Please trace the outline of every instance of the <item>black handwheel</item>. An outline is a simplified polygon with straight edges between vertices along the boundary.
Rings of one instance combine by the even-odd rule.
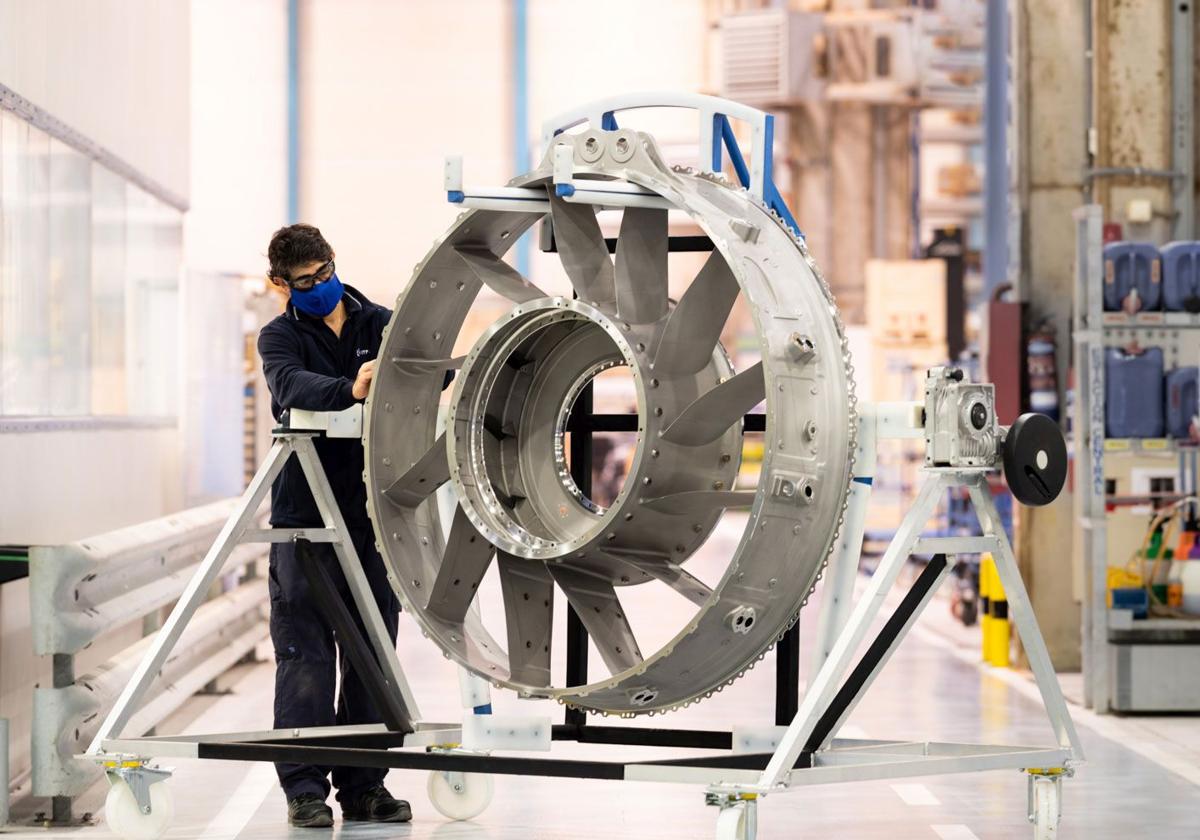
[[[1044,506],[1058,497],[1065,483],[1067,472],[1067,453],[1064,438],[1058,424],[1044,414],[1028,413],[1020,416],[1009,429],[1003,445],[1003,462],[1006,479],[1015,499],[1027,506]]]

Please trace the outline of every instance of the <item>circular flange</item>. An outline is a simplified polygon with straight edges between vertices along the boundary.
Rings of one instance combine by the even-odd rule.
[[[646,398],[640,361],[620,329],[598,309],[580,301],[555,297],[520,305],[487,331],[471,351],[458,378],[448,418],[454,432],[446,439],[451,478],[465,512],[478,531],[499,549],[515,556],[542,560],[562,558],[601,543],[616,528],[636,483],[627,480],[615,502],[604,511],[582,495],[571,478],[564,452],[565,421],[578,392],[600,371],[621,363],[631,370],[638,406],[638,439],[629,473],[638,475],[642,456]]]

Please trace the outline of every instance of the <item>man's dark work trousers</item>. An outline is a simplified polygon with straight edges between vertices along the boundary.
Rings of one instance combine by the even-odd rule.
[[[313,599],[292,543],[276,543],[271,545],[269,583],[271,605],[270,628],[276,659],[274,722],[275,729],[379,723],[382,717],[344,653],[340,658],[341,688],[337,693],[338,646],[334,631]],[[386,576],[384,564],[374,545],[374,534],[368,529],[351,529],[353,542],[393,643],[396,639],[399,604]],[[281,786],[288,800],[305,793],[329,796],[331,767],[280,762],[276,765]],[[387,772],[384,768],[333,767],[332,778],[339,802],[346,802],[373,785],[382,782]],[[366,640],[364,625],[331,544],[315,543],[311,546]]]

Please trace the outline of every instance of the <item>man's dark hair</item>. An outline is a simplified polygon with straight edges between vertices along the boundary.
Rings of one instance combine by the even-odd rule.
[[[302,222],[280,228],[272,235],[268,250],[271,277],[290,278],[293,268],[317,261],[324,263],[332,259],[334,252],[317,227]]]

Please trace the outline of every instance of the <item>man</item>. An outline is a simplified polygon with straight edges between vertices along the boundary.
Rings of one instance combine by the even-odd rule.
[[[287,310],[262,328],[257,343],[277,420],[285,409],[344,410],[367,396],[383,331],[392,313],[339,281],[333,251],[316,227],[297,223],[274,232],[269,245],[270,281],[288,295]],[[275,543],[270,551],[270,629],[277,662],[273,726],[278,729],[372,723],[381,719],[360,678],[341,656],[341,688],[335,712],[337,644],[333,630],[315,603],[290,543]],[[360,440],[316,438],[315,445],[392,640],[396,638],[399,604],[389,584],[366,511],[363,447]],[[331,774],[345,821],[403,822],[412,819],[409,803],[394,798],[383,785],[385,769],[334,767]],[[301,764],[277,764],[277,772],[288,803],[289,823],[301,827],[330,827],[333,823],[332,811],[325,801],[330,791],[330,767]],[[298,461],[291,459],[273,484],[271,524],[277,527],[322,527],[323,523]],[[331,546],[313,544],[339,593],[363,631],[363,625]]]

